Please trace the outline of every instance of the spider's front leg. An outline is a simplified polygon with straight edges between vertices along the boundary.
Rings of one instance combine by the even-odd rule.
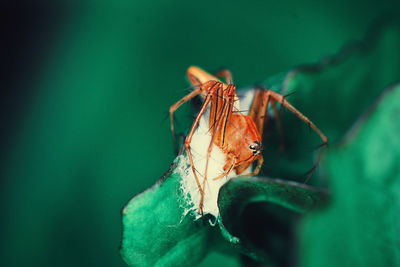
[[[278,120],[278,129],[282,134],[283,130],[279,117],[278,111],[276,107],[276,102],[279,102],[281,105],[289,110],[296,116],[303,121],[312,129],[317,133],[323,142],[324,145],[328,143],[328,139],[316,125],[308,118],[304,115],[288,102],[284,96],[271,90],[267,90],[257,89],[255,93],[254,99],[250,110],[249,115],[254,121],[257,127],[259,133],[261,137],[263,136],[265,119],[268,109],[269,103],[273,107],[274,113]]]
[[[198,176],[191,151],[191,143],[195,132],[199,124],[201,117],[204,115],[208,108],[210,103],[212,103],[216,97],[218,92],[222,90],[222,82],[212,81],[201,86],[207,93],[206,97],[200,111],[196,117],[196,118],[187,137],[186,138],[184,144],[189,160],[196,183],[200,193],[200,200],[198,212],[199,214],[203,214],[204,189],[205,187],[206,173],[205,178],[202,185]],[[210,143],[211,146],[212,139]],[[208,162],[208,157],[207,160]]]
[[[176,146],[175,128],[174,123],[174,114],[177,109],[184,103],[189,101],[193,98],[205,92],[206,92],[207,95],[215,85],[220,83],[217,81],[211,80],[201,85],[197,86],[197,88],[185,96],[174,104],[169,108],[170,126],[170,128],[174,145]]]
[[[214,145],[216,145],[225,152],[224,150],[225,134],[226,129],[232,114],[233,107],[236,88],[233,84],[229,84],[225,90],[221,82],[220,86],[211,97],[212,97],[209,120],[209,131],[211,134],[211,139],[207,150],[206,161],[203,183],[202,185],[203,193],[200,200],[200,205],[202,208],[204,201],[204,193],[208,176],[208,168],[211,155]]]
[[[251,172],[247,174],[243,174],[240,176],[249,176],[247,177],[257,176],[259,173],[261,169],[264,162],[264,159],[262,155],[260,154],[257,159],[257,164],[254,170]]]
[[[296,116],[304,122],[313,130],[317,133],[323,142],[323,145],[326,145],[328,143],[328,139],[316,125],[308,118],[304,115],[288,102],[284,96],[271,90],[266,90],[265,89],[263,98],[266,99],[271,99],[279,103],[290,111]]]
[[[221,174],[214,178],[212,179],[215,181],[220,179],[229,175],[229,174],[234,168],[237,162],[236,156],[234,154],[230,153],[228,153],[226,163],[224,167],[225,171]]]
[[[308,118],[304,115],[288,102],[284,96],[271,90],[267,90],[257,89],[255,95],[249,114],[253,119],[256,125],[260,135],[262,137],[264,130],[264,124],[266,115],[268,111],[268,106],[271,105],[275,114],[276,119],[277,117],[278,130],[282,137],[283,131],[282,126],[276,106],[276,102],[280,103],[284,107],[290,111],[296,116],[304,122],[315,132],[316,132],[323,142],[322,146],[328,144],[328,139],[316,125]],[[261,167],[263,159],[259,159],[259,162],[256,168],[255,173]],[[317,165],[321,154],[320,152],[318,159],[312,170],[313,171]],[[307,180],[312,176],[310,175]],[[309,173],[312,174],[312,172]]]

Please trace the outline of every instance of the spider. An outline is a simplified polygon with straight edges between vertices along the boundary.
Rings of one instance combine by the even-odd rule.
[[[236,175],[247,176],[254,176],[258,174],[264,161],[262,153],[263,146],[262,141],[265,120],[268,110],[270,104],[277,118],[278,117],[277,102],[289,110],[316,132],[322,140],[324,145],[328,143],[328,138],[320,131],[316,125],[288,102],[284,96],[271,90],[256,89],[250,109],[247,116],[236,109],[235,103],[238,99],[236,92],[236,87],[232,82],[232,76],[230,72],[226,70],[220,72],[214,76],[195,66],[188,67],[187,74],[189,80],[195,89],[169,108],[171,132],[174,138],[174,112],[184,103],[199,95],[204,99],[203,103],[199,112],[195,119],[187,136],[184,141],[184,145],[195,179],[195,181],[201,196],[198,211],[199,214],[203,214],[203,207],[206,181],[208,180],[207,173],[210,157],[214,146],[220,147],[225,156],[225,163],[222,174],[212,178],[214,180],[220,179],[228,175],[231,171],[235,171]],[[209,113],[208,123],[209,131],[211,138],[207,151],[205,170],[202,183],[198,177],[191,150],[191,144],[193,136],[199,124],[201,118]],[[253,171],[245,174],[243,173],[256,162],[257,163]],[[217,76],[225,79],[226,83],[222,82]],[[281,126],[278,120],[278,128]]]

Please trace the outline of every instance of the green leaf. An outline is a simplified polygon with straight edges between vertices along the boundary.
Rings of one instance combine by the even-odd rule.
[[[327,208],[307,217],[302,224],[301,230],[302,266],[400,266],[400,236],[399,231],[400,217],[400,140],[398,136],[400,129],[399,117],[400,113],[400,85],[385,93],[378,105],[373,107],[347,136],[344,143],[330,151],[325,164],[327,175],[332,184],[333,196],[332,203]]]
[[[248,238],[242,237],[242,233],[236,231],[242,222],[239,211],[243,211],[245,205],[249,205],[254,202],[270,202],[279,205],[280,209],[302,212],[316,206],[321,197],[321,192],[313,188],[296,183],[270,179],[252,178],[236,178],[224,185],[219,196],[219,205],[222,217],[217,219],[218,227],[213,227],[207,217],[198,220],[190,213],[185,212],[185,208],[189,206],[182,192],[180,180],[184,179],[174,172],[175,164],[170,170],[156,185],[131,199],[123,211],[123,235],[121,247],[121,254],[128,266],[191,266],[197,263],[212,249],[241,252],[263,262],[269,261],[269,256],[253,246]],[[222,242],[222,236],[229,242]],[[236,233],[240,238],[235,237]],[[226,229],[223,222],[227,225]]]
[[[238,250],[259,261],[269,263],[286,262],[288,258],[283,247],[288,245],[288,241],[285,231],[289,229],[290,223],[290,219],[297,217],[298,213],[302,213],[319,206],[326,197],[325,192],[306,185],[277,179],[263,178],[254,178],[236,178],[231,180],[221,188],[218,201],[221,215],[221,229],[231,235],[224,235],[228,240],[236,246]],[[236,239],[232,238],[234,235]]]
[[[125,261],[130,266],[191,266],[199,262],[205,255],[211,246],[210,243],[211,231],[200,221],[194,222],[194,218],[190,214],[184,215],[184,205],[182,192],[180,188],[180,181],[181,177],[176,173],[169,171],[164,178],[151,188],[131,199],[123,210],[123,237],[121,247],[121,254]]]
[[[294,211],[299,212],[304,212],[318,205],[323,197],[322,192],[316,188],[299,183],[268,178],[260,178],[256,177],[248,178],[243,177],[241,178],[236,178],[231,180],[221,188],[219,196],[219,206],[222,217],[227,216],[233,216],[237,211],[233,210],[232,206],[239,207],[245,205],[250,201],[266,201],[277,204]]]

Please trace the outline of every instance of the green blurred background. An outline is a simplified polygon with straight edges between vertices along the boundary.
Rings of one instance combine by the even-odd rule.
[[[252,85],[273,74],[287,70],[298,64],[314,62],[335,52],[348,41],[360,39],[374,20],[389,10],[400,10],[400,1],[262,1],[258,0],[221,2],[207,1],[84,1],[75,2],[63,1],[30,3],[21,1],[4,1],[1,5],[2,33],[1,52],[2,57],[1,124],[1,190],[2,218],[0,224],[0,266],[125,266],[117,251],[121,236],[121,209],[132,196],[153,185],[168,168],[174,157],[166,113],[170,105],[185,94],[187,86],[184,72],[189,65],[197,65],[211,71],[225,66],[233,72],[235,82],[239,87]],[[201,266],[237,266],[236,260],[212,252]]]

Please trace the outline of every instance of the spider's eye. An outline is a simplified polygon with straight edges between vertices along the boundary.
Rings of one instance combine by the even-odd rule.
[[[255,142],[248,147],[252,150],[253,155],[256,155],[260,153],[261,151],[261,146],[260,142],[256,141],[253,141]]]

